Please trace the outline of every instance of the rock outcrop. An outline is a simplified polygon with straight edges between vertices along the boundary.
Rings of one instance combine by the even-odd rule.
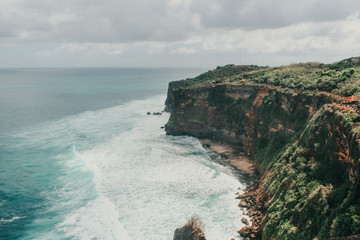
[[[265,239],[326,239],[332,236],[337,237],[356,235],[360,234],[360,118],[358,105],[350,106],[341,102],[341,97],[331,93],[261,84],[243,80],[235,82],[210,81],[190,84],[185,81],[170,83],[165,108],[172,113],[165,129],[167,134],[176,135],[188,135],[231,145],[237,151],[247,155],[254,162],[261,179],[259,183],[237,197],[240,201],[239,206],[248,208],[253,225],[245,227],[238,231],[242,236],[257,239],[261,237]],[[341,71],[354,77],[354,70],[348,70],[342,65]],[[314,68],[313,64],[308,66]]]
[[[251,156],[255,156],[268,145],[268,143],[274,136],[284,143],[288,141],[299,129],[303,128],[306,122],[314,113],[318,109],[324,104],[331,101],[326,95],[315,95],[309,92],[290,92],[283,89],[270,86],[262,85],[253,86],[220,84],[216,85],[193,88],[171,88],[171,83],[168,92],[167,109],[172,109],[170,119],[165,128],[167,133],[171,135],[190,135],[199,138],[206,138],[227,143],[244,152]],[[277,148],[276,145],[271,148]],[[274,151],[267,149],[272,153]]]
[[[254,184],[246,189],[244,194],[242,194],[241,199],[239,206],[241,207],[245,207],[248,209],[246,213],[250,218],[252,223],[249,227],[249,223],[237,232],[244,238],[257,239],[261,239],[262,235],[262,229],[261,222],[266,210],[265,204],[267,196],[262,192],[262,181],[260,180]]]
[[[173,240],[206,240],[205,235],[202,229],[203,225],[200,220],[198,216],[193,216],[184,226],[175,230],[174,236]]]

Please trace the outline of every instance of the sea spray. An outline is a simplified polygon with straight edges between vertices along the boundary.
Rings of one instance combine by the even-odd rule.
[[[235,237],[236,232],[241,226],[242,212],[238,209],[234,194],[241,185],[228,168],[213,162],[197,139],[185,136],[175,137],[166,135],[161,127],[167,122],[169,115],[165,113],[157,116],[145,114],[149,112],[160,112],[164,107],[165,95],[157,95],[141,100],[132,100],[110,107],[84,111],[17,130],[0,133],[0,152],[2,168],[0,170],[0,238],[11,239],[85,239],[93,238],[104,239],[171,239],[175,228],[180,227],[193,214],[200,215],[206,225],[205,232],[208,239],[221,239]]]

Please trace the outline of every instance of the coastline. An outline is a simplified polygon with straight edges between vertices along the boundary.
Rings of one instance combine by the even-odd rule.
[[[240,220],[246,225],[236,232],[246,239],[261,239],[261,234],[262,230],[261,221],[266,210],[265,205],[266,196],[262,193],[262,181],[257,173],[255,163],[251,161],[250,157],[246,156],[243,152],[237,150],[233,146],[223,143],[215,142],[209,139],[199,139],[202,145],[218,156],[217,159],[219,163],[230,166],[234,171],[235,175],[239,178],[239,181],[246,184],[246,187],[240,195],[238,191],[235,198],[239,200],[239,211],[242,211],[248,217]]]
[[[218,159],[221,164],[230,166],[234,171],[237,176],[241,176],[240,180],[244,181],[248,186],[253,184],[258,178],[258,176],[255,163],[245,153],[238,150],[232,146],[228,144],[221,142],[215,142],[209,139],[199,139],[200,143],[207,149],[208,149],[220,157]]]
[[[171,114],[165,129],[167,135],[187,135],[200,139],[209,156],[213,161],[226,167],[234,178],[237,171],[256,178],[253,184],[238,193],[239,207],[255,220],[253,224],[238,231],[241,236],[251,239],[273,239],[277,238],[308,239],[318,238],[325,239],[336,236],[359,235],[359,205],[360,180],[359,173],[360,145],[360,91],[356,90],[355,81],[360,77],[360,56],[329,64],[315,63],[301,63],[271,68],[267,67],[226,65],[209,71],[194,78],[169,83],[166,105]],[[243,182],[238,176],[238,181]]]

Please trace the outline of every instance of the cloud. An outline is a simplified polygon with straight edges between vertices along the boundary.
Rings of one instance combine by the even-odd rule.
[[[333,0],[301,0],[303,1],[291,0],[287,1],[281,0],[236,0],[238,1],[230,0],[199,0],[192,2],[191,9],[199,14],[201,23],[206,27],[217,28],[228,28],[256,29],[279,28],[297,24],[301,22],[321,22],[342,20],[355,13],[360,7],[360,1],[346,0],[341,1]]]
[[[355,54],[359,54],[360,46],[360,29],[357,27],[360,26],[360,21],[357,17],[357,15],[353,15],[344,20],[335,22],[323,22],[319,23],[307,22],[280,28],[271,29],[253,30],[233,29],[235,30],[221,30],[213,31],[203,37],[202,44],[203,49],[217,51],[233,51],[237,49],[242,49],[249,54],[258,53],[274,53],[285,52],[294,53],[304,51],[340,51]]]
[[[135,1],[115,0],[64,0],[60,1],[52,0],[20,0],[14,1],[2,0],[0,4],[0,37],[2,42],[10,41],[61,42],[130,42],[159,41],[168,42],[183,41],[195,35],[204,33],[212,29],[229,30],[239,29],[247,31],[282,28],[306,22],[333,22],[346,19],[347,17],[356,13],[356,9],[360,9],[360,1],[352,0],[307,0],[299,1],[291,0],[287,1],[281,0],[186,0],[139,0]]]
[[[117,44],[95,43],[68,43],[66,44],[62,44],[54,49],[41,51],[37,52],[37,55],[44,57],[61,56],[66,56],[68,57],[72,55],[92,56],[107,55],[118,55],[123,53],[124,49],[124,44]]]
[[[171,51],[173,53],[189,54],[192,54],[196,52],[196,50],[194,48],[190,47],[180,47],[176,49]]]
[[[277,58],[279,63],[285,63],[292,56],[294,62],[306,58],[330,61],[344,55],[358,55],[360,48],[360,22],[359,17],[360,1],[356,0],[250,0],[139,0],[135,1],[111,0],[0,0],[0,53],[4,57],[0,62],[0,66],[7,66],[7,59],[12,59],[12,64],[49,64],[75,64],[82,65],[102,63],[115,64],[139,64],[151,66],[165,64],[173,66],[196,64],[203,66],[207,64],[224,63],[246,59],[251,63],[259,64],[265,61],[265,55],[270,61]],[[99,60],[90,62],[90,58]]]
[[[176,41],[180,39],[184,39],[192,32],[198,28],[197,24],[198,20],[196,15],[187,11],[186,6],[186,2],[180,1],[175,1],[153,0],[123,1],[109,0],[105,1],[95,0],[90,1],[86,0],[71,1],[69,0],[58,1],[50,0],[20,0],[16,1],[6,1],[3,5],[0,11],[0,32],[11,28],[15,34],[10,35],[15,40],[54,42],[120,42],[143,41]],[[21,32],[28,32],[27,39],[20,38]]]

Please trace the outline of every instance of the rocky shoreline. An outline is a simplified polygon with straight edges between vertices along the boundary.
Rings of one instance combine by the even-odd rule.
[[[262,235],[262,225],[261,223],[263,218],[266,211],[265,203],[266,201],[266,196],[263,194],[261,185],[263,181],[259,180],[257,182],[250,186],[245,189],[243,194],[237,196],[236,198],[240,200],[238,206],[242,208],[246,208],[248,210],[244,213],[249,216],[252,223],[250,226],[245,226],[237,231],[240,235],[246,239],[261,239]]]
[[[251,159],[246,154],[242,152],[234,146],[227,144],[223,142],[216,142],[209,139],[199,139],[204,148],[209,150],[216,155],[216,158],[211,158],[215,161],[223,165],[229,166],[233,170],[233,174],[234,174],[238,177],[239,181],[244,183],[248,186],[253,184],[259,176],[257,171],[257,167]]]
[[[246,226],[237,231],[240,235],[246,239],[261,239],[262,231],[261,221],[266,211],[265,205],[266,197],[262,191],[262,180],[258,178],[255,164],[250,159],[250,158],[243,153],[239,152],[231,146],[224,143],[220,143],[214,142],[208,139],[200,139],[200,141],[204,146],[220,156],[221,163],[229,165],[234,169],[239,172],[239,175],[246,176],[247,179],[241,178],[241,181],[244,181],[249,186],[245,189],[243,189],[244,193],[240,194],[237,193],[236,199],[240,200],[238,205],[250,219],[250,223],[245,217],[241,220]]]
[[[328,239],[332,237],[341,237],[356,236],[360,234],[359,212],[360,200],[360,137],[359,92],[354,84],[360,75],[359,58],[351,58],[332,64],[294,64],[280,67],[255,69],[251,66],[241,66],[229,65],[217,68],[193,78],[169,83],[166,107],[171,114],[165,129],[167,135],[187,135],[202,139],[211,139],[202,143],[209,149],[219,154],[219,157],[209,150],[209,156],[216,162],[229,166],[240,180],[242,175],[253,177],[255,184],[248,188],[239,196],[240,204],[252,218],[253,224],[240,230],[239,233],[247,238],[280,239]]]

